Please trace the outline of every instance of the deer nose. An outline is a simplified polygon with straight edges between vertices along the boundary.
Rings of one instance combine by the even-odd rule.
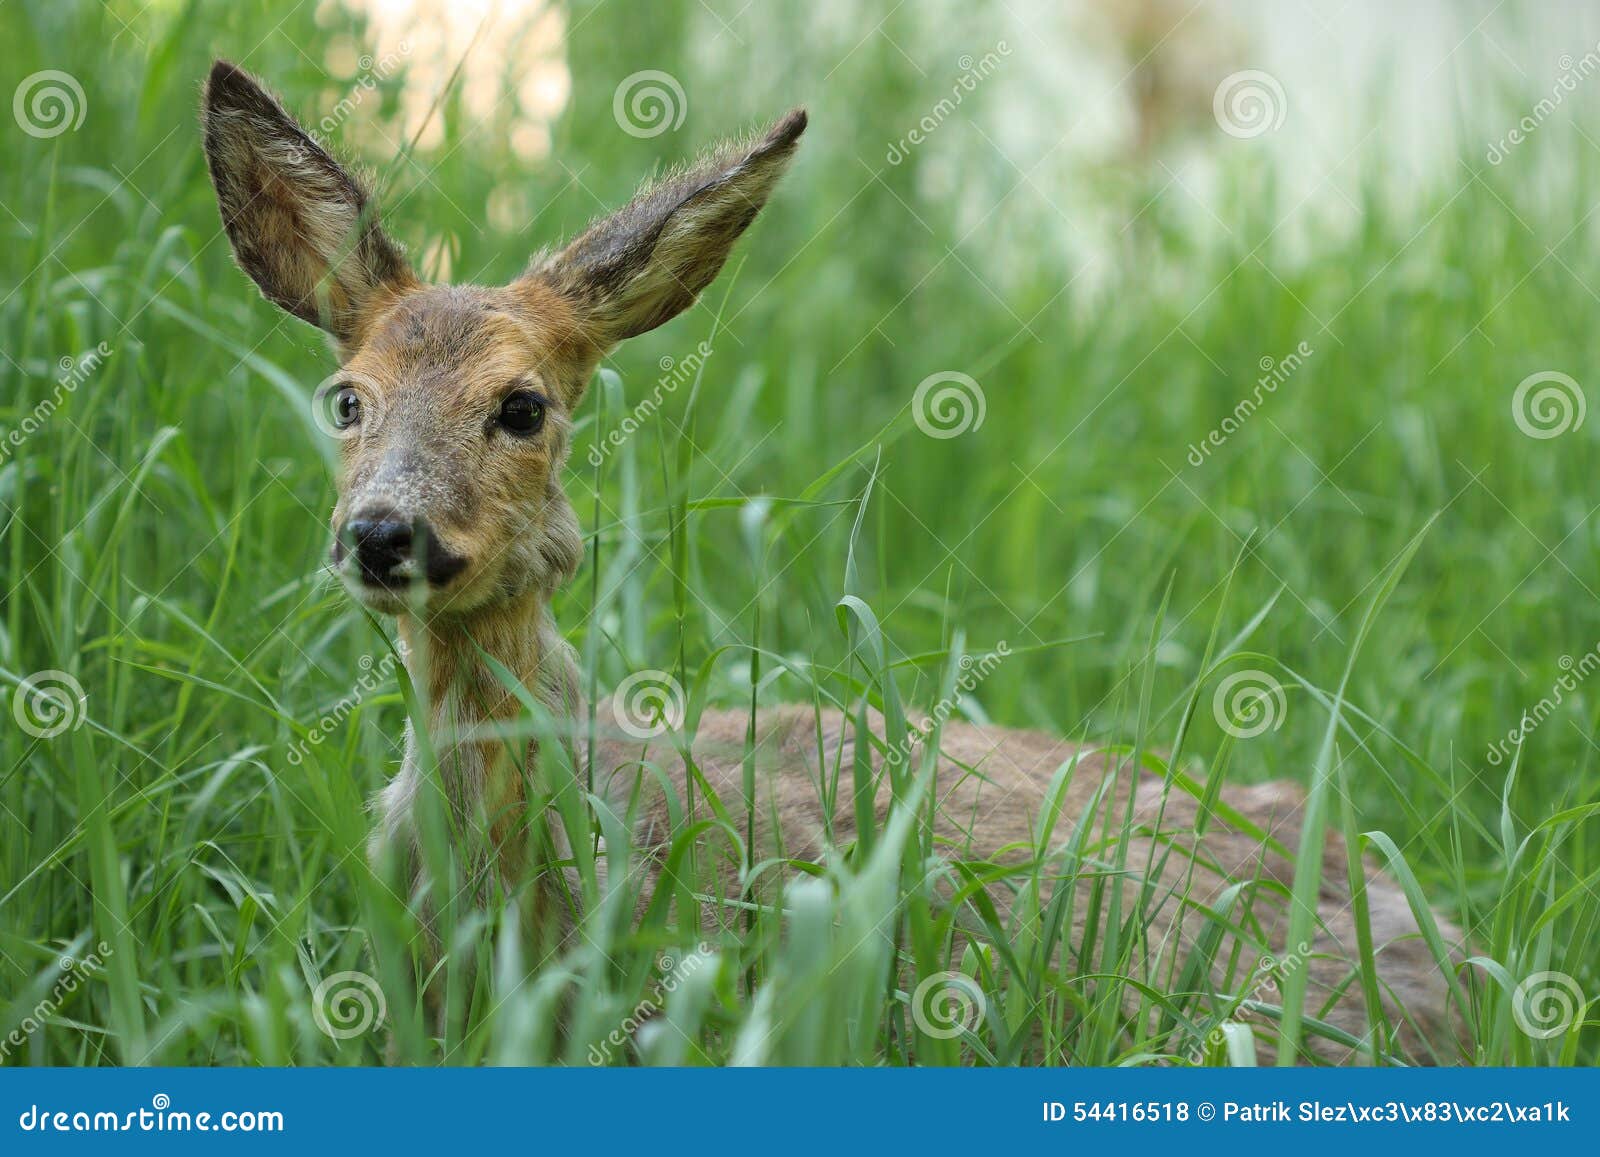
[[[361,579],[366,583],[380,586],[401,585],[423,579],[434,585],[446,585],[467,568],[468,560],[448,549],[425,520],[404,518],[388,507],[358,509],[344,524],[335,542],[334,561],[337,566],[347,552],[353,554]]]
[[[364,578],[374,581],[382,581],[388,578],[396,567],[410,558],[415,534],[413,523],[389,513],[377,514],[362,514],[347,520],[343,537],[353,549]]]

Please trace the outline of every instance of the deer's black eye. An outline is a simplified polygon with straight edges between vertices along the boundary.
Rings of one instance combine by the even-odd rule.
[[[520,436],[529,436],[538,432],[542,427],[545,418],[546,400],[536,393],[526,390],[520,390],[511,394],[503,401],[498,417],[498,424],[508,432]]]
[[[359,420],[361,409],[360,400],[355,390],[348,386],[342,386],[335,391],[330,403],[330,416],[335,427],[339,429],[347,429]]]

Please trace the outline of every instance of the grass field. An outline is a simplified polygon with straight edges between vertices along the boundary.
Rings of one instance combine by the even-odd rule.
[[[920,17],[898,9],[883,22],[690,3],[570,5],[553,40],[571,87],[548,126],[518,138],[507,102],[479,112],[466,90],[512,84],[468,62],[412,150],[400,92],[420,46],[367,89],[369,28],[332,4],[9,2],[0,8],[8,94],[45,69],[70,75],[82,121],[59,132],[0,125],[0,789],[0,1047],[6,1064],[352,1064],[397,1059],[449,1063],[1117,1063],[1192,1059],[1209,1026],[1182,995],[1154,1034],[1116,1016],[1130,944],[1054,944],[1031,933],[952,950],[949,920],[982,926],[976,899],[951,916],[930,882],[984,866],[945,862],[924,881],[887,842],[832,865],[702,957],[675,927],[596,918],[591,938],[529,975],[516,935],[468,912],[452,930],[451,1016],[443,1039],[428,1034],[410,965],[416,918],[366,865],[367,800],[394,770],[405,709],[385,624],[358,612],[323,571],[333,486],[308,394],[335,365],[316,332],[273,311],[231,264],[196,135],[198,85],[216,54],[242,62],[383,178],[386,221],[429,272],[502,282],[661,165],[800,102],[813,118],[796,169],[700,307],[618,352],[587,402],[567,478],[592,554],[555,611],[602,694],[641,669],[671,672],[694,702],[899,701],[931,708],[968,654],[1012,653],[960,701],[966,717],[1046,730],[1235,782],[1322,777],[1330,829],[1376,834],[1367,849],[1471,935],[1468,1064],[1591,1064],[1599,1060],[1600,784],[1600,614],[1600,423],[1576,409],[1594,396],[1600,188],[1594,93],[1581,90],[1497,165],[1474,143],[1432,173],[1393,173],[1362,155],[1306,203],[1248,140],[1220,133],[1204,90],[1198,128],[1058,184],[1045,152],[996,129],[1051,38],[1005,36],[965,9],[934,45]],[[988,1011],[950,1039],[921,1031],[885,965],[896,950],[916,969],[969,974]],[[669,72],[687,93],[684,123],[649,139],[622,130],[612,108],[619,80],[646,68]],[[1560,69],[1495,75],[1466,140],[1495,140],[1551,90]],[[373,976],[389,1030],[328,1033],[329,977]],[[956,54],[995,51],[995,70],[897,164],[884,159],[962,75]],[[1214,701],[1237,672],[1279,689],[1271,726],[1246,739]],[[955,437],[929,437],[917,386],[943,372],[983,414]],[[1536,973],[1558,973],[1553,1035],[1525,1030],[1512,991]],[[1184,147],[1214,155],[1218,197],[1204,204],[1164,159]],[[619,446],[604,442],[626,411],[658,392],[665,400]],[[847,595],[882,627],[882,654],[839,615]],[[670,375],[691,353],[704,363],[690,383]]]

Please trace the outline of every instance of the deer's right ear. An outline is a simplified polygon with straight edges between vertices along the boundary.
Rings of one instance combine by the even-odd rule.
[[[202,112],[205,152],[225,227],[238,263],[270,300],[296,316],[322,327],[347,347],[357,339],[365,311],[386,292],[417,284],[400,247],[382,232],[367,191],[295,122],[272,95],[240,68],[219,59],[212,68],[205,87]]]

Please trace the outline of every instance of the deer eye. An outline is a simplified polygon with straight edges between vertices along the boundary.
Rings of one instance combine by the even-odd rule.
[[[359,420],[361,407],[359,398],[355,390],[348,386],[343,386],[336,391],[331,401],[331,415],[334,425],[340,429],[347,429]]]
[[[529,436],[538,432],[543,426],[547,401],[539,395],[529,390],[519,390],[506,397],[502,404],[497,419],[500,426],[511,433],[520,436]]]
[[[349,379],[336,378],[318,386],[313,395],[313,406],[318,424],[326,432],[335,436],[342,436],[360,421],[362,410],[360,396]]]

